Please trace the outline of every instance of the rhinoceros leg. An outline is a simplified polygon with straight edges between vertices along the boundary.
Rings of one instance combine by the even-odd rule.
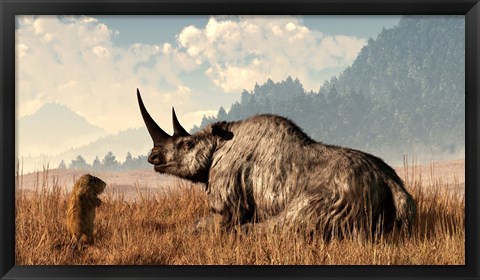
[[[333,207],[336,204],[331,200],[335,197],[325,193],[311,194],[306,193],[299,195],[291,200],[284,210],[277,215],[269,218],[259,223],[247,223],[242,225],[242,231],[246,233],[254,231],[259,232],[271,232],[292,231],[298,234],[302,233],[309,238],[314,234],[318,234],[328,239],[333,234],[332,227],[334,227],[333,231],[339,230],[343,231],[348,230],[343,223],[347,217],[351,209],[347,207],[338,206],[338,210]]]

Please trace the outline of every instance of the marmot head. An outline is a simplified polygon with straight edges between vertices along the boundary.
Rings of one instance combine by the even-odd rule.
[[[106,187],[106,183],[104,181],[97,177],[93,176],[89,174],[85,174],[78,180],[83,184],[79,184],[84,188],[91,188],[97,195],[102,193]]]

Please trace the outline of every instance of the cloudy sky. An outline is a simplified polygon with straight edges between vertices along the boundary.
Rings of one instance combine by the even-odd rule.
[[[383,28],[388,28],[397,24],[400,18],[395,16],[263,16],[74,16],[17,16],[16,43],[17,118],[31,114],[47,103],[59,103],[67,106],[95,125],[111,133],[143,125],[136,101],[136,88],[140,89],[146,106],[160,125],[168,132],[171,126],[171,107],[174,106],[183,125],[187,128],[199,123],[204,114],[215,114],[221,105],[228,109],[232,103],[238,99],[243,89],[251,90],[256,83],[263,84],[269,77],[274,81],[282,81],[288,76],[299,79],[307,90],[317,91],[324,81],[339,73],[351,64],[369,37],[376,38]]]

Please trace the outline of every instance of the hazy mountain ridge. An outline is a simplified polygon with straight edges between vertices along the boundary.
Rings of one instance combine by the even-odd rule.
[[[68,159],[80,155],[86,159],[90,163],[98,156],[100,160],[110,151],[116,156],[118,161],[124,161],[128,151],[133,155],[143,155],[147,154],[152,145],[148,131],[142,127],[140,128],[132,128],[113,134],[102,137],[91,143],[74,149],[70,149],[56,156],[57,159]],[[140,146],[139,143],[143,143]]]
[[[56,103],[47,103],[34,113],[23,117],[18,120],[17,130],[18,142],[21,149],[18,151],[20,156],[38,156],[46,153],[44,151],[50,151],[54,153],[59,153],[67,149],[77,147],[85,144],[107,135],[105,130],[92,124],[66,106]]]
[[[101,137],[91,143],[75,148],[68,149],[58,154],[49,156],[45,155],[34,157],[24,157],[21,159],[25,165],[24,169],[28,172],[43,169],[40,165],[48,163],[51,168],[57,168],[62,159],[68,167],[72,160],[81,155],[90,166],[96,157],[101,161],[108,152],[112,152],[118,162],[124,162],[129,151],[133,157],[141,155],[147,155],[152,145],[148,131],[143,127],[140,128],[133,128],[118,132],[117,134],[112,134]],[[32,163],[37,163],[36,165],[32,165]]]
[[[191,132],[195,132],[209,123],[221,120],[234,121],[260,113],[276,113],[291,119],[313,138],[321,142],[352,147],[376,154],[394,165],[401,165],[402,154],[426,156],[427,160],[436,160],[464,158],[465,120],[465,85],[464,20],[462,16],[434,17],[422,17],[408,16],[402,18],[397,26],[382,31],[376,39],[370,39],[351,66],[339,75],[324,83],[318,92],[306,92],[300,80],[288,77],[285,81],[276,82],[269,80],[264,84],[242,92],[239,102],[232,104],[228,113],[222,106],[215,118],[204,118],[199,127],[194,127]],[[120,163],[124,161],[128,151],[134,156],[147,154],[152,144],[146,128],[132,128],[110,136],[63,105],[47,104],[34,114],[19,120],[19,141],[24,150],[18,154],[25,164],[26,170],[37,170],[42,168],[41,164],[50,163],[51,168],[56,168],[62,159],[67,165],[80,154],[90,165],[96,156],[101,160],[108,152],[112,152]],[[45,155],[29,157],[27,153],[42,149],[50,145],[59,151],[51,157]],[[70,120],[65,126],[55,125],[59,119]],[[78,145],[72,144],[71,139],[82,143]],[[45,135],[38,140],[36,135]]]
[[[293,120],[308,134],[318,141],[361,149],[378,155],[394,164],[399,164],[404,153],[421,157],[425,160],[455,159],[464,157],[465,117],[465,27],[464,18],[459,16],[446,16],[425,17],[407,16],[402,18],[397,26],[382,31],[376,39],[370,39],[351,66],[339,75],[324,83],[319,92],[306,92],[299,80],[290,78],[276,83],[270,80],[250,91],[244,90],[240,102],[233,103],[228,113],[221,107],[216,118],[204,118],[200,127],[219,120],[238,120],[260,113],[273,113],[285,116]],[[193,132],[200,128],[195,126]]]

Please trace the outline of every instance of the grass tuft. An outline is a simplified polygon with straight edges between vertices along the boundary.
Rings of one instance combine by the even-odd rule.
[[[465,241],[464,196],[452,194],[451,189],[460,187],[434,180],[427,187],[420,178],[415,178],[414,167],[405,180],[407,186],[417,202],[418,216],[413,228],[413,236],[394,240],[382,235],[373,242],[361,244],[353,240],[335,240],[327,243],[318,237],[308,240],[291,232],[272,235],[253,232],[247,235],[221,232],[218,228],[195,233],[191,230],[196,220],[208,213],[207,198],[202,189],[183,180],[176,180],[174,184],[178,191],[167,193],[153,192],[135,183],[136,193],[134,199],[127,199],[122,195],[111,191],[102,196],[103,204],[98,208],[94,232],[95,245],[79,249],[70,248],[65,223],[68,192],[57,177],[50,175],[47,167],[36,175],[36,181],[33,186],[23,187],[23,175],[17,174],[16,187],[16,265],[68,265],[72,264],[137,265],[155,264],[159,265],[206,264],[292,265],[296,264],[321,265],[465,265]]]

